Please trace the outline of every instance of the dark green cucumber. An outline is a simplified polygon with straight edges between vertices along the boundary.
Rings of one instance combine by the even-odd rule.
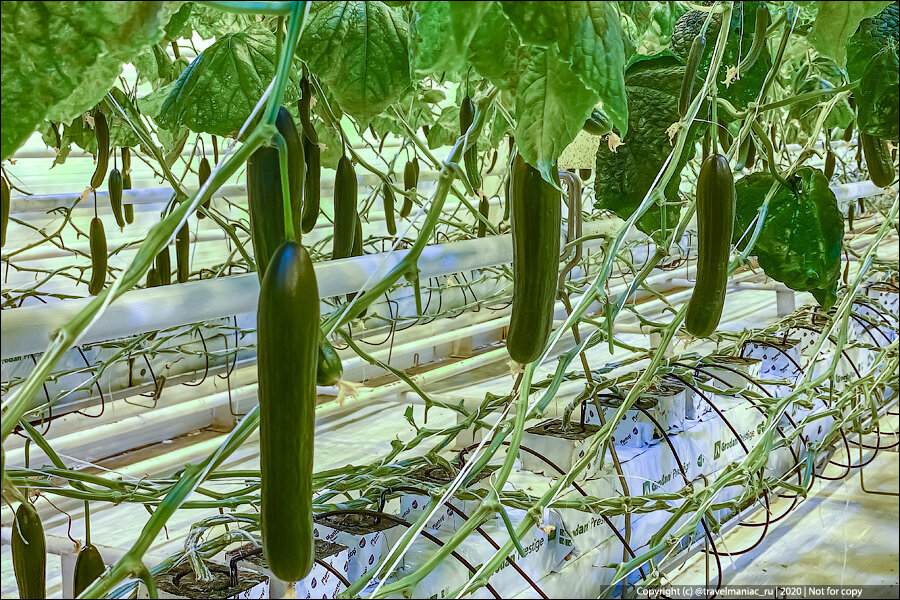
[[[468,141],[463,157],[466,173],[473,190],[477,190],[481,187],[482,182],[478,166],[477,137]],[[471,125],[474,119],[475,110],[474,105],[470,97],[466,96],[462,101],[459,114],[460,130],[460,135],[464,135]]]
[[[201,159],[198,168],[198,175],[199,187],[202,187],[211,175],[211,167],[208,159],[205,157]],[[207,199],[203,204],[203,208],[208,211],[210,209],[211,199]],[[202,211],[197,211],[198,218],[206,218]]]
[[[90,543],[81,548],[77,556],[74,571],[73,590],[76,597],[80,595],[86,589],[99,577],[103,574],[106,568],[98,549]]]
[[[320,178],[321,174],[320,149],[318,143],[304,136],[304,153],[306,164],[306,174],[304,190],[304,197],[301,220],[301,228],[303,233],[307,233],[315,227],[320,208]]]
[[[324,336],[320,336],[318,354],[317,371],[316,384],[322,386],[333,386],[339,381],[342,375],[342,362],[337,352],[329,341]]]
[[[0,205],[0,247],[6,244],[5,243],[7,229],[9,218],[11,197],[10,194],[10,189],[5,178],[0,177],[0,185],[2,188],[0,199],[1,204]]]
[[[512,359],[524,365],[538,358],[546,345],[552,328],[560,252],[561,194],[557,188],[543,180],[541,174],[517,154],[512,165],[510,194],[511,206],[511,229],[513,245],[513,290],[512,309],[507,340],[507,349]]]
[[[869,173],[870,178],[875,185],[882,188],[890,186],[896,176],[887,142],[863,132],[859,132],[859,138],[863,153]]]
[[[589,180],[592,174],[592,170],[590,169],[579,169],[579,178],[583,181],[581,182],[585,182]]]
[[[131,172],[130,148],[126,147],[121,147],[122,169],[123,190],[128,190],[132,189]],[[129,203],[123,206],[124,219],[128,225],[134,222],[134,209],[133,204]]]
[[[91,277],[89,285],[89,293],[92,295],[98,295],[102,290],[106,281],[108,252],[107,254],[107,242],[102,221],[99,217],[94,217],[90,223],[89,241],[92,266]]]
[[[304,156],[304,145],[297,130],[294,120],[286,108],[281,107],[276,118],[276,127],[284,139],[287,146],[290,200],[295,232],[301,232],[302,203],[306,173],[306,162]]]
[[[167,285],[171,284],[171,263],[169,247],[166,245],[156,257],[156,270],[159,277],[160,285]]]
[[[146,287],[157,287],[161,285],[159,275],[155,267],[151,267],[147,273]]]
[[[334,188],[334,229],[332,259],[346,258],[350,256],[353,247],[357,218],[357,179],[352,163],[348,157],[344,156],[339,160],[336,173]]]
[[[298,101],[298,112],[304,137],[313,143],[318,144],[319,139],[311,120],[311,105],[312,95],[310,85],[307,78],[303,77],[300,82],[301,95]]]
[[[408,161],[404,168],[404,191],[406,192],[400,212],[400,216],[404,218],[408,216],[412,210],[413,204],[411,197],[418,183],[418,173],[417,162]]]
[[[852,140],[853,132],[853,124],[851,123],[845,130],[842,136],[842,140],[846,142],[850,142]]]
[[[36,599],[42,599],[46,597],[46,545],[43,527],[39,516],[34,506],[28,502],[23,502],[16,510],[13,523],[10,542],[14,571],[20,598]]]
[[[361,220],[358,214],[357,214],[355,222],[353,243],[350,254],[351,258],[364,255],[363,246],[363,233]],[[352,302],[358,293],[354,292],[347,295],[347,303]],[[359,316],[365,316],[365,310]]]
[[[94,172],[91,179],[90,186],[93,189],[98,189],[102,184],[107,172],[109,159],[109,143],[110,139],[108,125],[105,115],[98,109],[94,109],[92,116],[94,124],[94,130],[97,146],[97,161]]]
[[[108,190],[111,208],[117,224],[121,228],[125,227],[126,222],[123,211],[122,199],[123,193],[123,181],[121,173],[118,169],[114,168],[109,172],[108,183]]]
[[[826,151],[826,155],[824,167],[824,173],[826,178],[830,180],[833,176],[835,171],[836,164],[836,160],[833,152],[832,152],[830,148]]]
[[[718,154],[709,157],[702,163],[697,185],[696,215],[698,226],[698,260],[696,281],[688,307],[685,322],[687,331],[697,337],[706,337],[715,331],[721,317],[725,296],[735,208],[735,188],[732,172],[726,157]]]
[[[483,195],[479,203],[479,214],[485,219],[489,219],[490,207],[489,200],[485,197]],[[477,227],[477,237],[482,238],[486,236],[486,225],[484,221],[480,220],[479,219]]]
[[[180,284],[188,281],[190,272],[189,266],[190,254],[190,235],[189,224],[186,222],[179,230],[176,235],[175,245],[176,249],[176,261],[177,279]]]
[[[394,236],[397,232],[394,212],[395,196],[391,184],[385,181],[382,186],[383,203],[386,227],[389,235]]]
[[[599,136],[608,134],[612,129],[611,123],[607,115],[595,107],[590,116],[585,122],[581,128],[590,134]]]
[[[693,94],[694,84],[701,59],[704,53],[706,41],[704,36],[699,34],[694,37],[687,59],[685,71],[680,92],[679,105],[679,116],[684,117],[693,99]]]
[[[312,479],[317,368],[321,333],[319,327],[319,296],[313,265],[305,248],[293,241],[285,241],[277,248],[265,272],[260,289],[257,318],[258,393],[260,412],[261,530],[264,555],[273,574],[284,581],[299,581],[310,572],[314,557],[313,542]]]

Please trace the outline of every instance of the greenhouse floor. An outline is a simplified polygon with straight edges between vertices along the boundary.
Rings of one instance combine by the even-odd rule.
[[[897,586],[900,581],[898,562],[900,551],[897,524],[900,512],[896,495],[900,478],[900,455],[895,447],[892,451],[879,451],[873,462],[865,467],[862,480],[867,490],[894,493],[889,495],[867,493],[861,489],[859,469],[837,482],[818,479],[813,494],[782,520],[770,527],[764,542],[752,551],[733,558],[722,556],[723,585],[851,585],[856,584]],[[673,585],[704,585],[707,566],[704,553],[699,552],[686,563],[682,571],[672,578]],[[759,536],[759,528],[739,527],[726,534],[718,544],[722,552],[741,550],[755,543]],[[790,506],[790,500],[780,499],[771,504],[773,514],[778,515]],[[897,417],[882,421],[882,427],[890,427],[896,441]],[[710,582],[716,585],[716,566],[712,555],[709,561]],[[831,459],[846,465],[847,453],[842,448]],[[764,512],[759,509],[747,522],[764,522]],[[830,465],[825,475],[838,476],[844,470]],[[859,463],[860,457],[857,448],[850,451],[853,464]],[[872,456],[869,450],[862,455],[865,462]],[[890,438],[882,437],[882,445],[890,445]]]

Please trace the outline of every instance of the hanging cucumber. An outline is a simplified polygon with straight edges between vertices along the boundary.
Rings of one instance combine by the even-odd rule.
[[[312,478],[317,368],[321,334],[319,327],[319,296],[313,265],[305,248],[293,241],[285,241],[275,250],[260,287],[257,318],[258,397],[260,410],[261,530],[264,555],[273,574],[284,581],[298,581],[307,575],[313,564]]]
[[[319,139],[311,120],[311,107],[312,95],[309,80],[304,76],[300,82],[301,97],[298,100],[298,112],[304,137],[313,143],[318,144]]]
[[[171,284],[171,264],[169,247],[165,246],[156,257],[155,264],[160,283],[160,285],[167,285]]]
[[[332,259],[346,258],[351,255],[354,240],[357,218],[357,179],[352,163],[346,156],[342,156],[337,167],[334,188],[334,229]]]
[[[481,187],[482,182],[478,166],[477,138],[468,141],[463,157],[466,173],[473,190],[477,190]],[[460,131],[460,135],[464,135],[471,125],[474,119],[475,108],[470,96],[465,96],[462,102],[459,113]]]
[[[890,186],[895,177],[895,173],[888,144],[885,140],[877,138],[863,132],[859,132],[859,140],[869,173],[870,178],[875,185],[882,188]]]
[[[600,136],[608,134],[612,130],[612,126],[608,116],[598,109],[596,107],[582,126],[583,130],[592,135]],[[512,148],[512,141],[510,144],[510,151]]]
[[[349,256],[353,257],[361,256],[364,254],[363,247],[363,233],[361,221],[358,213],[355,220],[353,245]],[[354,292],[347,295],[347,303],[352,302],[358,293]],[[367,310],[363,310],[359,315],[359,317],[364,317]]]
[[[176,247],[176,259],[177,279],[180,284],[188,281],[190,272],[189,266],[190,252],[190,232],[188,223],[186,221],[176,235],[175,245]]]
[[[304,190],[304,197],[301,220],[302,233],[307,233],[315,227],[320,207],[320,176],[321,172],[320,149],[318,143],[304,136],[304,153],[306,164],[306,174]]]
[[[109,133],[108,124],[105,116],[100,109],[93,109],[92,115],[94,126],[94,130],[97,146],[97,161],[94,172],[91,179],[90,188],[97,190],[102,184],[107,172],[109,159]]]
[[[592,174],[592,170],[590,169],[579,169],[579,178],[580,178],[582,182],[587,182],[590,178]]]
[[[704,53],[706,41],[705,36],[697,34],[693,40],[689,51],[684,74],[680,91],[679,104],[679,116],[684,117],[693,99],[693,94],[694,84],[701,59]]]
[[[153,287],[157,287],[161,285],[160,277],[155,267],[151,267],[147,272],[146,287],[150,288]]]
[[[10,544],[15,577],[17,584],[20,598],[33,598],[42,599],[46,597],[46,549],[44,532],[40,518],[34,506],[28,502],[23,502],[16,510],[12,527]]]
[[[211,175],[211,167],[208,159],[205,157],[201,159],[198,168],[198,177],[199,187],[202,187]],[[203,204],[203,209],[209,211],[211,204],[211,199],[207,199]],[[199,219],[205,218],[203,211],[196,211]]]
[[[92,266],[91,278],[89,285],[89,293],[94,296],[99,294],[102,290],[106,280],[107,268],[107,242],[102,221],[99,217],[94,217],[90,223],[89,242]]]
[[[735,208],[735,187],[732,173],[726,157],[718,154],[709,157],[703,162],[698,178],[696,208],[698,228],[698,262],[695,286],[689,303],[685,322],[687,331],[697,337],[706,337],[715,331],[721,317],[725,296]]]
[[[385,181],[382,186],[383,203],[386,226],[389,235],[394,236],[397,232],[394,212],[395,196],[391,184]]]
[[[0,219],[0,248],[5,244],[6,234],[9,218],[11,197],[10,196],[10,189],[5,178],[0,177],[0,186],[2,186],[2,196],[0,196]]]
[[[489,200],[485,197],[483,195],[479,203],[479,212],[482,217],[487,220],[489,219],[490,207]],[[477,237],[482,238],[486,236],[486,225],[484,221],[480,220],[479,219],[477,227]]]
[[[412,210],[413,204],[411,194],[415,193],[413,190],[417,187],[418,179],[418,169],[417,160],[415,162],[411,161],[407,162],[404,168],[404,191],[406,192],[400,212],[400,216],[404,218],[408,216]]]
[[[836,160],[833,152],[832,152],[830,148],[826,151],[826,155],[824,167],[824,173],[825,177],[829,180],[833,177],[835,170],[836,164]]]
[[[561,205],[561,193],[557,188],[543,180],[542,175],[517,153],[512,166],[510,191],[511,209],[511,224],[513,247],[513,292],[512,309],[506,347],[512,359],[520,363],[528,363],[539,357],[549,338],[552,327],[560,251]]]
[[[306,173],[306,163],[304,155],[304,145],[299,135],[293,118],[285,107],[281,107],[276,118],[276,127],[286,142],[288,161],[289,186],[291,209],[295,232],[301,232],[302,203]]]
[[[123,181],[121,173],[118,169],[114,168],[109,172],[108,181],[108,190],[111,208],[117,224],[121,228],[125,227],[126,222],[123,211],[122,199],[123,191]]]
[[[73,590],[76,597],[80,595],[86,589],[99,577],[103,574],[106,568],[98,549],[90,543],[81,548],[77,556],[74,569]]]
[[[123,190],[128,190],[132,189],[131,172],[130,148],[126,147],[121,148]],[[133,223],[134,219],[134,209],[133,204],[129,203],[123,206],[124,219],[127,224]]]
[[[320,336],[318,351],[317,369],[316,384],[322,386],[331,386],[336,384],[340,379],[342,375],[342,362],[337,352],[329,341],[325,336]]]

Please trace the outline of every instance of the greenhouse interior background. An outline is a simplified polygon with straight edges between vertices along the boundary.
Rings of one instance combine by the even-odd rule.
[[[2,2],[2,33],[2,423],[0,593],[3,598],[532,598],[899,597],[900,260],[898,256],[898,2],[732,2],[272,1]]]

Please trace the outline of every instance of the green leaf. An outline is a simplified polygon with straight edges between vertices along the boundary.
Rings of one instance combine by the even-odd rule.
[[[530,49],[522,44],[520,39],[497,2],[493,2],[483,18],[469,46],[469,61],[477,73],[502,90],[509,92],[517,89],[520,75],[530,55]]]
[[[770,201],[766,218],[756,243],[751,251],[767,275],[797,291],[811,291],[823,307],[830,308],[836,298],[837,281],[840,274],[843,233],[843,218],[838,208],[836,199],[822,171],[809,167],[804,167],[798,170],[792,181],[794,189],[780,188]],[[735,244],[751,226],[765,197],[775,180],[767,171],[748,175],[736,183],[736,225],[733,235]]]
[[[421,76],[444,71],[456,71],[463,68],[470,43],[477,31],[479,23],[484,15],[491,7],[491,2],[459,1],[421,1],[415,3],[417,16],[415,17],[411,39],[414,71]]]
[[[429,148],[434,149],[445,146],[453,145],[459,136],[459,107],[455,106],[449,106],[444,108],[438,118],[430,128],[427,137]]]
[[[861,78],[871,58],[893,40],[894,44],[898,38],[898,21],[900,21],[900,7],[897,2],[893,2],[876,15],[861,21],[859,27],[849,41],[847,52],[847,69],[851,82]]]
[[[216,38],[228,34],[241,32],[247,29],[265,25],[270,22],[274,23],[275,18],[256,15],[243,14],[225,11],[215,8],[206,6],[202,3],[196,2],[193,7],[190,23],[203,40]],[[274,29],[274,26],[265,28]]]
[[[180,8],[182,2],[63,2],[5,1],[0,8],[0,40],[2,44],[2,141],[0,151],[3,160],[11,156],[46,117],[53,121],[69,122],[96,105],[113,85],[121,70],[122,64],[130,61],[144,49],[160,40],[172,14]]]
[[[244,123],[275,75],[275,34],[259,28],[243,32],[224,35],[200,54],[181,75],[160,109],[157,121],[162,128],[174,129],[182,125],[193,131],[225,136],[235,135]],[[286,105],[300,96],[298,68],[288,81],[283,100]]]
[[[573,140],[598,101],[598,94],[587,89],[568,64],[553,48],[534,51],[521,78],[516,95],[516,128],[515,137],[520,153],[525,161],[539,170],[546,181],[554,181],[557,160],[565,147]]]
[[[880,52],[872,58],[861,80],[856,99],[858,110],[858,124],[861,131],[880,138],[889,139],[897,142],[900,135],[900,88],[900,62],[898,62],[898,49],[894,43],[890,43]]]
[[[348,1],[344,2],[314,2],[310,11],[309,19],[296,53],[328,87],[341,108],[351,115],[365,121],[399,100],[411,83],[408,49],[408,24],[398,13],[381,2]]]
[[[555,2],[518,1],[499,3],[524,42],[543,48],[558,46],[560,59],[566,60],[584,87],[598,95],[613,124],[624,134],[627,128],[628,116],[624,85],[625,50],[618,15],[610,2],[581,2],[565,1]]]
[[[642,202],[672,150],[667,131],[671,125],[679,120],[678,104],[685,67],[674,57],[662,56],[654,60],[644,60],[631,66],[625,80],[629,103],[629,132],[615,152],[611,151],[606,143],[601,143],[597,156],[595,186],[597,208],[609,210],[624,220],[630,217]],[[664,227],[668,232],[677,225],[680,213],[680,199],[678,195],[681,168],[692,158],[694,150],[693,139],[700,126],[695,123],[691,130],[691,138],[686,145],[675,175],[664,190],[665,204],[658,202],[650,207],[636,223],[637,228],[647,234],[655,235]]]
[[[818,12],[811,31],[808,36],[809,41],[820,54],[830,57],[842,68],[846,65],[847,53],[847,44],[863,19],[874,16],[892,2],[889,1],[821,1],[817,2]]]

